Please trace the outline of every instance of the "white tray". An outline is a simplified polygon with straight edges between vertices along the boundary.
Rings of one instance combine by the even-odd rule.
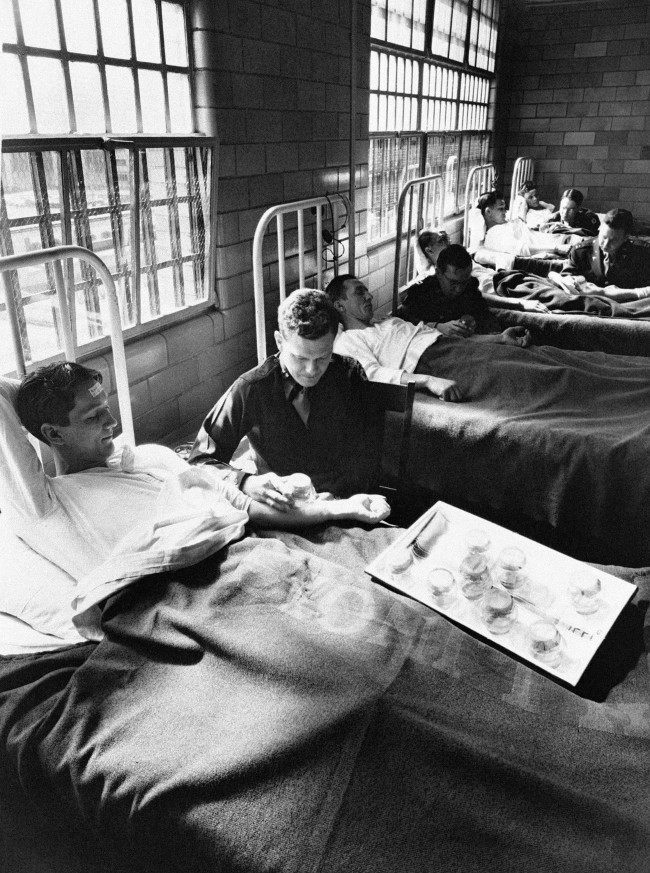
[[[365,572],[394,589],[410,596],[484,638],[571,685],[576,684],[620,613],[636,591],[635,586],[510,531],[439,500],[391,545],[365,567]],[[459,567],[467,552],[465,536],[469,530],[480,528],[487,533],[491,542],[487,557],[491,566],[503,548],[512,546],[522,549],[526,556],[527,588],[520,592],[535,602],[542,613],[565,623],[575,629],[571,631],[561,624],[557,627],[563,639],[560,662],[555,668],[535,658],[529,644],[528,627],[542,617],[520,602],[516,603],[517,621],[508,633],[496,635],[490,633],[480,614],[480,601],[469,601],[461,594]],[[389,558],[398,549],[411,545],[421,530],[439,512],[447,522],[426,558],[416,558],[406,581],[390,571]],[[601,581],[598,611],[589,615],[579,614],[574,608],[569,592],[569,584],[576,575],[592,574]],[[426,580],[427,572],[439,566],[451,571],[456,579],[455,598],[446,608],[435,603]]]

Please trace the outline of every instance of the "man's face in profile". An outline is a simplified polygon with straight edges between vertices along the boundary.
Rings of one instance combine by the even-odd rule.
[[[472,271],[472,266],[461,268],[457,268],[449,264],[445,269],[444,273],[437,269],[436,274],[439,286],[444,296],[452,298],[459,296],[468,286],[471,279]]]
[[[335,336],[331,331],[319,339],[309,339],[302,337],[295,331],[290,331],[285,337],[277,330],[275,336],[280,354],[280,360],[283,366],[298,384],[306,388],[314,387],[326,371],[331,359]]]

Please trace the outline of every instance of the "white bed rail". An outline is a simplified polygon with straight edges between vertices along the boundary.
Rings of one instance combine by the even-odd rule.
[[[25,375],[26,371],[16,304],[8,272],[28,266],[52,264],[62,330],[63,350],[67,360],[76,361],[78,351],[74,338],[74,298],[68,299],[61,261],[75,258],[91,266],[102,281],[106,290],[109,318],[109,327],[112,346],[116,386],[123,434],[126,441],[135,444],[134,430],[119,305],[114,280],[104,262],[94,253],[80,246],[66,245],[19,254],[0,257],[0,271],[2,275],[16,368],[18,375]]]
[[[271,221],[276,217],[277,223],[279,298],[280,302],[286,298],[285,246],[284,231],[284,216],[291,213],[297,213],[298,249],[298,271],[300,288],[305,286],[305,211],[314,209],[316,216],[316,266],[317,288],[322,289],[323,217],[323,208],[339,210],[342,204],[345,208],[350,238],[354,233],[354,228],[350,213],[350,201],[346,194],[338,193],[328,196],[324,195],[277,205],[266,210],[260,219],[256,228],[253,241],[253,274],[256,334],[258,363],[266,359],[266,329],[264,300],[263,247],[264,236]],[[334,263],[335,274],[338,270],[336,257]],[[338,226],[338,213],[335,221]]]
[[[526,157],[520,157],[516,159],[513,169],[510,192],[509,209],[512,210],[512,207],[519,190],[525,181],[534,179],[534,162],[532,158]]]
[[[424,228],[437,229],[443,227],[443,212],[444,196],[443,179],[441,174],[434,174],[409,180],[405,185],[400,194],[397,213],[393,291],[393,314],[397,311],[401,260],[402,239],[406,238],[406,281],[407,283],[416,275],[415,260],[412,256],[412,235],[415,230],[417,245],[417,235]],[[404,217],[408,197],[407,225],[404,230]],[[414,210],[413,196],[417,194],[417,204]]]
[[[468,174],[465,191],[465,201],[463,225],[463,244],[467,246],[468,240],[469,215],[470,209],[474,206],[477,199],[482,193],[492,190],[495,181],[496,173],[493,163],[473,167]]]

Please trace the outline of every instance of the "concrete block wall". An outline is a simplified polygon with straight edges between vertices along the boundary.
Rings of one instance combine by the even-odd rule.
[[[537,180],[544,198],[556,202],[563,189],[574,186],[582,191],[590,208],[601,212],[621,205],[630,209],[641,226],[650,224],[650,4],[645,0],[585,0],[581,3],[555,3],[530,7],[516,0],[508,8],[501,83],[497,148],[498,160],[506,165],[506,187],[508,191],[514,159],[521,154],[535,158]]]

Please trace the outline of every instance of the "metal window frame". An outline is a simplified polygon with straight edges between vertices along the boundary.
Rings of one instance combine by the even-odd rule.
[[[67,48],[61,0],[53,0],[59,40],[59,49],[50,49],[26,46],[22,19],[21,0],[14,0],[12,5],[16,32],[16,42],[3,44],[3,52],[18,57],[23,75],[31,134],[38,135],[37,122],[28,59],[33,57],[47,58],[60,61],[63,75],[71,135],[77,132],[76,117],[70,72],[70,63],[81,62],[92,63],[98,67],[106,130],[97,133],[113,135],[106,74],[106,68],[115,66],[130,69],[133,77],[137,132],[142,134],[142,113],[138,71],[151,70],[161,73],[163,86],[165,121],[165,133],[172,134],[169,102],[168,75],[175,73],[187,75],[191,94],[194,84],[192,47],[189,35],[187,4],[182,0],[154,0],[159,31],[160,62],[141,61],[136,58],[135,35],[132,0],[126,0],[131,58],[114,58],[104,53],[99,0],[92,0],[97,39],[96,53],[72,52]],[[185,26],[185,37],[187,65],[168,64],[166,58],[162,11],[162,2],[171,2],[182,9]],[[192,101],[190,106],[192,130],[197,131],[196,110]]]
[[[124,280],[125,314],[130,318],[124,332],[129,338],[143,335],[163,325],[183,319],[190,313],[213,307],[216,302],[214,244],[216,237],[216,185],[218,146],[216,139],[199,135],[181,137],[68,137],[51,139],[44,137],[11,137],[2,141],[5,153],[26,153],[32,170],[34,196],[45,200],[35,216],[12,220],[8,218],[4,190],[0,199],[0,255],[14,255],[11,233],[12,227],[26,225],[40,227],[42,245],[49,248],[55,241],[51,228],[60,221],[62,243],[70,245],[79,240],[92,249],[90,216],[100,215],[109,219],[116,263],[115,280]],[[149,149],[162,149],[164,167],[168,170],[174,163],[174,150],[182,148],[187,172],[187,192],[181,196],[165,170],[166,196],[153,200],[147,197],[146,180],[139,171]],[[172,268],[176,300],[183,307],[142,323],[140,300],[140,278],[145,269],[157,282],[157,270]],[[158,263],[156,259],[143,266],[141,262],[141,237],[152,234],[153,227],[142,214],[143,198],[152,206],[167,206],[170,225],[171,259]],[[81,153],[86,150],[103,152],[108,204],[89,209],[85,199]],[[82,289],[92,302],[96,300],[97,279],[93,270],[82,261],[82,282],[75,282],[72,263],[68,260],[64,280],[72,315],[72,324],[76,325],[75,304],[77,292]],[[61,209],[57,214],[50,211],[42,166],[44,151],[58,153]],[[17,322],[27,358],[31,359],[23,306],[44,293],[22,297],[18,277],[14,270],[9,279],[17,312]],[[123,203],[117,177],[116,154],[120,150],[129,154],[131,203]],[[184,263],[192,263],[195,276],[204,292],[204,299],[184,307]],[[180,244],[178,209],[180,203],[188,203],[192,252],[182,255]],[[84,344],[84,350],[95,352],[108,344],[103,335]],[[56,289],[53,268],[48,267],[48,288],[44,296],[53,295]],[[128,211],[131,217],[128,241],[123,218]],[[202,184],[201,172],[208,169],[211,176]],[[130,244],[130,262],[124,256],[124,248]],[[199,161],[211,164],[199,172]],[[43,238],[45,224],[51,229]],[[155,254],[152,245],[147,251]]]

